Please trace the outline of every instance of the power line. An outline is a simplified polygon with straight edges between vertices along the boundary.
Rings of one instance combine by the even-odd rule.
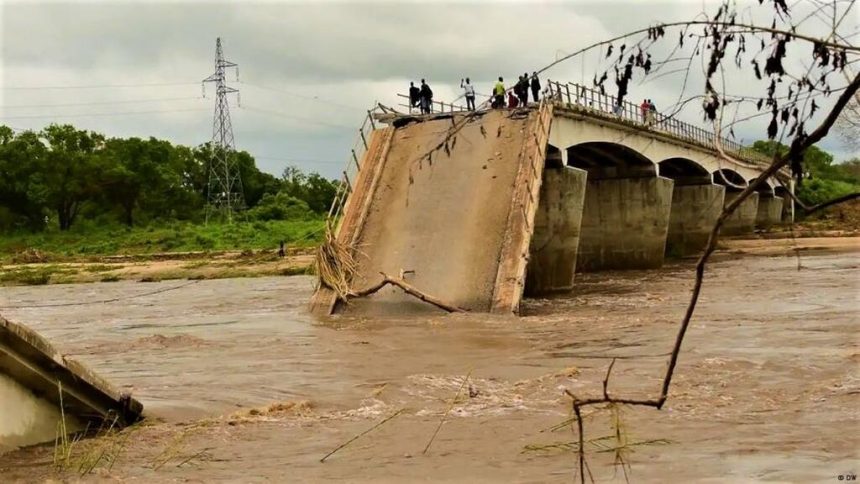
[[[195,97],[185,97],[163,98],[132,100],[105,101],[74,103],[48,104],[18,105],[2,105],[0,108],[8,109],[19,108],[32,108],[55,107],[85,106],[96,105],[129,104],[155,102],[182,101],[185,100],[200,100],[205,98],[197,96]]]
[[[359,111],[366,111],[366,108],[362,107],[354,106],[341,103],[316,96],[311,96],[299,94],[287,90],[243,82],[241,84],[260,89],[276,92],[301,99],[327,104],[345,109]]]
[[[115,112],[101,113],[87,113],[65,114],[52,114],[30,115],[24,115],[8,116],[0,114],[0,119],[33,119],[56,118],[94,117],[131,115],[152,114],[186,112],[205,111],[205,108],[194,108],[192,109],[156,110],[144,111]]]
[[[121,84],[99,85],[43,86],[0,86],[0,90],[50,90],[73,89],[92,89],[115,88],[157,87],[166,86],[197,85],[197,83],[181,82],[175,83],[156,83],[134,84]]]
[[[242,111],[243,110],[262,113],[284,118],[296,120],[319,125],[341,129],[347,129],[351,130],[355,128],[351,127],[320,121],[314,119],[300,116],[297,116],[281,112],[246,105],[241,106]]]
[[[291,158],[264,156],[254,155],[254,159],[265,159],[270,160],[290,162],[301,163],[324,164],[334,164],[343,165],[346,163],[342,160],[323,160],[313,159]]]

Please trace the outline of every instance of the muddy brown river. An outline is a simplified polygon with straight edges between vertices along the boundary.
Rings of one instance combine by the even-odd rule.
[[[644,397],[657,395],[669,351],[692,284],[692,264],[684,261],[657,271],[610,272],[578,275],[575,294],[526,301],[524,318],[481,315],[433,315],[412,319],[336,319],[316,322],[304,310],[313,286],[310,277],[209,280],[123,302],[62,307],[22,307],[2,310],[7,318],[32,326],[64,351],[87,364],[116,385],[130,390],[147,407],[148,423],[130,431],[112,466],[98,465],[87,479],[150,482],[178,481],[309,482],[339,479],[354,482],[572,482],[576,468],[571,426],[555,427],[569,418],[570,402],[563,389],[582,397],[600,395],[602,378],[612,357],[617,357],[609,392],[618,396]],[[859,260],[855,252],[802,255],[800,271],[795,257],[751,257],[718,261],[710,267],[700,304],[685,343],[667,405],[662,409],[622,408],[622,424],[627,433],[630,482],[834,482],[859,471],[860,385],[857,314],[860,307]],[[170,281],[155,283],[126,282],[6,288],[0,289],[0,306],[28,306],[126,297],[187,283]],[[0,456],[0,481],[37,481],[78,476],[72,469],[58,475],[52,466],[53,444],[23,449]],[[613,465],[612,442],[608,411],[589,411],[585,423],[589,466],[596,482],[624,481],[622,469]],[[395,417],[320,462],[327,453],[399,411]],[[444,419],[429,450],[422,452]]]

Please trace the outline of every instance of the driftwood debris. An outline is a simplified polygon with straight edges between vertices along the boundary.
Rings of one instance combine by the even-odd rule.
[[[427,294],[421,291],[400,278],[393,277],[381,272],[379,273],[384,277],[380,282],[368,288],[358,291],[352,291],[347,295],[347,299],[365,297],[376,293],[387,285],[393,285],[398,287],[408,294],[448,312],[457,312],[461,313],[468,312],[464,309]]]

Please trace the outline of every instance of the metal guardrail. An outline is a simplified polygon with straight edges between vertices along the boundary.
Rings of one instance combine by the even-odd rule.
[[[587,114],[614,120],[622,120],[643,126],[647,129],[662,132],[682,140],[700,145],[716,152],[715,133],[657,112],[644,111],[633,102],[623,101],[619,106],[616,97],[591,88],[573,83],[562,83],[547,80],[546,96],[550,97],[558,106],[583,109]],[[721,136],[721,144],[724,151],[731,154],[744,161],[760,166],[768,166],[771,160],[766,156],[733,140]]]
[[[376,124],[373,118],[373,113],[385,111],[378,104],[372,109],[367,111],[367,115],[359,129],[351,149],[351,157],[342,173],[342,177],[338,185],[335,196],[327,216],[327,220],[336,220],[342,213],[347,200],[352,191],[352,183],[357,177],[360,167],[361,159],[367,150],[372,131],[376,129]]]
[[[544,97],[548,97],[558,106],[580,110],[589,115],[613,121],[622,120],[647,129],[664,133],[683,141],[696,144],[710,150],[717,151],[714,132],[657,112],[642,111],[639,105],[629,101],[623,101],[619,107],[616,97],[592,88],[573,83],[564,83],[548,80],[544,92]],[[721,145],[724,151],[741,160],[760,167],[770,166],[770,158],[732,139],[721,137]],[[469,111],[465,106],[439,101],[432,101],[433,113],[458,112]],[[407,101],[398,105],[408,109],[409,114],[416,114],[419,108],[410,104],[408,95],[398,92],[397,96]]]
[[[460,112],[469,110],[465,106],[433,100],[431,103],[431,113]],[[409,95],[398,93],[398,97],[406,99],[406,103],[399,103],[400,107],[408,108],[409,114],[413,114],[417,110],[420,114],[420,107],[411,104]]]

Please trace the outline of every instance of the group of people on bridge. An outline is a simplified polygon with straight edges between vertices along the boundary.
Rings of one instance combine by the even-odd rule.
[[[540,99],[541,84],[536,71],[530,77],[526,72],[519,77],[515,85],[510,90],[506,89],[503,77],[499,77],[493,88],[490,98],[491,102],[490,106],[494,109],[500,109],[505,108],[512,109],[522,106],[527,106],[529,102],[529,91],[531,91],[532,101],[536,104]],[[414,82],[410,82],[409,98],[410,108],[419,108],[422,115],[433,113],[433,92],[427,83],[425,79],[421,79],[420,87],[415,86]],[[644,99],[639,106],[642,122],[646,126],[652,126],[656,124],[657,110],[651,99]],[[466,100],[466,109],[472,111],[476,110],[476,90],[469,77],[461,79],[460,87]],[[613,103],[611,111],[618,116],[623,116],[623,107],[621,103]]]
[[[641,112],[643,123],[649,126],[653,125],[656,121],[656,114],[657,112],[655,104],[649,99],[645,99],[639,107]]]
[[[536,71],[530,77],[526,72],[519,77],[517,82],[509,92],[505,87],[503,77],[499,77],[490,96],[492,108],[498,109],[507,107],[511,109],[521,106],[527,106],[529,101],[529,91],[531,91],[533,102],[539,103],[541,84]],[[425,79],[421,79],[421,87],[415,86],[414,82],[410,82],[409,96],[410,108],[419,108],[422,115],[433,113],[433,93]],[[473,112],[476,108],[476,90],[469,77],[461,79],[460,87],[466,100],[467,109]]]

